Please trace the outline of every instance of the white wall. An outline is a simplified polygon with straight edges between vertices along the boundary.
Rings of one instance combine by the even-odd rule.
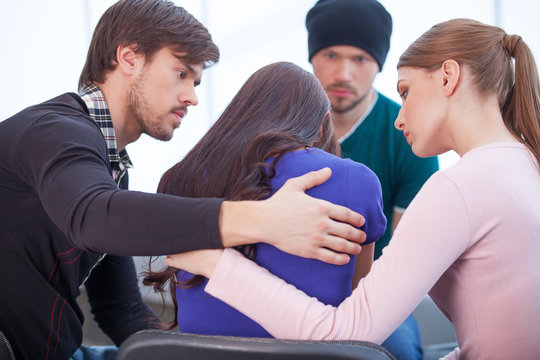
[[[188,0],[177,1],[208,27],[221,52],[221,63],[206,71],[199,91],[200,105],[192,109],[172,141],[164,143],[143,136],[138,142],[127,146],[135,166],[130,176],[132,189],[154,192],[162,173],[185,155],[218,116],[248,76],[260,67],[275,61],[292,61],[308,70],[312,70],[307,60],[307,35],[304,25],[305,14],[316,0]],[[0,2],[0,119],[4,119],[25,107],[68,91],[75,91],[80,71],[83,66],[92,31],[99,17],[114,0],[20,0]],[[435,23],[456,17],[470,17],[484,22],[502,25],[507,31],[521,34],[540,60],[540,37],[536,23],[540,8],[540,3],[533,0],[455,0],[451,2],[440,0],[380,0],[393,16],[394,26],[391,47],[384,70],[377,78],[375,86],[384,93],[399,102],[395,89],[396,73],[395,67],[399,56],[409,44]],[[444,168],[456,160],[456,155],[441,155],[441,164]]]

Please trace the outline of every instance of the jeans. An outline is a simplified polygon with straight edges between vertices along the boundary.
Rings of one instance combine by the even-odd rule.
[[[382,346],[393,354],[397,360],[421,360],[423,357],[423,351],[420,338],[420,334],[417,322],[411,314],[382,344]]]
[[[82,345],[72,356],[69,360],[115,360],[118,350],[118,348],[114,346],[90,346]]]

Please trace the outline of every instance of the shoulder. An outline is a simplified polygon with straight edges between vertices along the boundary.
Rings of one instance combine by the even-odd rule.
[[[1,134],[3,145],[15,151],[19,149],[28,150],[35,147],[39,149],[45,144],[56,147],[63,143],[78,142],[90,142],[94,145],[104,143],[104,139],[98,126],[90,117],[82,99],[73,93],[67,93],[44,102],[27,108],[0,123],[2,129]]]
[[[401,107],[398,103],[379,92],[377,92],[377,97],[378,95],[377,101],[375,105],[376,108],[380,109],[384,109],[384,110],[397,115],[400,111]]]
[[[377,178],[373,171],[363,164],[348,158],[342,158],[317,148],[312,148],[304,151],[297,152],[295,161],[314,165],[314,168],[329,167],[331,168],[333,176],[352,176],[358,178],[358,177]]]
[[[71,93],[67,93],[36,105],[31,106],[23,110],[3,122],[7,124],[12,124],[17,128],[24,129],[29,128],[41,121],[47,121],[55,125],[62,124],[66,126],[80,126],[93,128],[99,130],[97,124],[90,118],[86,106],[82,100],[77,94]]]
[[[71,149],[80,146],[88,148],[99,149],[99,153],[106,153],[106,144],[102,133],[95,121],[88,115],[86,107],[77,94],[65,94],[53,99],[26,109],[14,117],[20,122],[17,129],[19,146],[25,149],[30,149],[35,147],[52,150]]]
[[[346,167],[347,175],[351,180],[360,180],[367,181],[373,183],[379,184],[379,180],[376,174],[368,167],[364,164],[353,160],[348,158],[342,160],[341,166]]]
[[[350,159],[345,159],[329,153],[317,148],[309,148],[309,149],[292,152],[283,156],[276,168],[276,179],[283,179],[300,176],[310,171],[315,171],[327,167],[331,169],[332,174],[329,180],[322,184],[324,188],[331,185],[335,187],[338,183],[345,187],[350,178],[356,181],[364,180],[369,181],[378,181],[376,175],[365,165]]]
[[[462,189],[474,193],[485,192],[489,186],[495,187],[506,186],[512,184],[518,184],[515,180],[520,172],[520,163],[522,160],[519,155],[525,155],[524,146],[520,144],[490,144],[475,149],[467,153],[451,166],[441,171],[446,177]],[[524,179],[520,182],[523,184]]]
[[[394,126],[395,121],[401,108],[399,104],[389,98],[378,92],[377,93],[377,99],[364,120],[361,125],[363,132],[367,130],[366,128],[370,128],[377,133],[386,137],[397,132]]]
[[[325,183],[320,186],[325,187],[330,187],[336,189],[340,189],[345,194],[355,193],[358,191],[374,196],[381,193],[381,187],[380,182],[376,174],[368,167],[364,164],[353,160],[349,158],[342,158],[325,152],[319,149],[311,149],[305,153],[306,158],[316,159],[313,163],[319,164],[318,169],[325,167],[329,167],[332,172],[330,179]]]
[[[81,130],[85,136],[89,136],[88,131],[97,134],[101,133],[99,128],[89,115],[86,106],[82,100],[77,94],[71,93],[67,93],[60,96],[27,109],[30,120],[29,128],[36,127],[48,127],[50,132],[54,132],[61,136],[62,134],[67,132],[75,137]]]
[[[380,102],[380,104],[384,105],[390,108],[399,109],[402,107],[395,101],[383,94],[378,91],[376,91],[378,96],[378,102]]]

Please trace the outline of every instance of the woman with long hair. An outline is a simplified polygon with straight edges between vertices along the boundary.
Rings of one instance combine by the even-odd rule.
[[[361,339],[380,343],[416,308],[427,292],[454,325],[459,346],[447,359],[538,359],[540,352],[540,310],[540,268],[537,263],[540,256],[540,90],[537,68],[530,50],[521,37],[506,34],[501,28],[466,19],[454,19],[434,26],[413,43],[399,59],[397,88],[404,104],[394,125],[404,133],[415,154],[430,157],[453,149],[462,157],[456,164],[433,175],[407,209],[389,245],[351,295],[337,307],[326,306],[237,254],[233,249],[195,253],[167,258],[165,263],[210,277],[206,291],[238,309],[259,323],[275,337],[299,339]]]
[[[337,305],[351,293],[353,286],[368,272],[373,260],[373,244],[384,232],[386,220],[382,211],[382,196],[379,182],[374,173],[362,164],[339,158],[339,146],[333,135],[329,100],[315,76],[292,63],[280,62],[263,67],[249,78],[213,126],[184,158],[165,173],[160,181],[158,192],[188,197],[221,197],[230,200],[260,200],[272,196],[288,179],[328,166],[333,172],[328,182],[307,191],[309,195],[348,207],[362,214],[367,219],[363,228],[367,236],[359,256],[343,266],[330,265],[317,260],[307,259],[287,254],[270,245],[260,244],[243,246],[238,249],[241,253],[326,304]],[[167,268],[158,272],[149,272],[143,282],[162,292],[169,285],[174,302],[177,316],[170,325],[184,332],[204,334],[247,336],[270,336],[263,328],[226,304],[204,293],[205,278],[172,268]]]

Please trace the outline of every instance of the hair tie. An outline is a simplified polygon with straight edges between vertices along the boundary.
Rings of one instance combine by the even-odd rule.
[[[517,44],[522,40],[521,36],[515,34],[511,35],[505,34],[503,41],[504,41],[504,46],[507,52],[511,57],[515,58],[515,52]]]

